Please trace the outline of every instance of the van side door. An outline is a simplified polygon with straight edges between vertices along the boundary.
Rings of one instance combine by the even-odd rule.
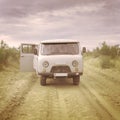
[[[34,51],[34,50],[36,46],[35,44],[21,44],[20,51],[20,71],[25,72],[33,72],[34,70],[33,65]]]
[[[33,67],[36,71],[37,73],[38,67],[38,63],[39,51],[39,47],[37,45],[36,48],[34,50],[34,54],[33,63]]]

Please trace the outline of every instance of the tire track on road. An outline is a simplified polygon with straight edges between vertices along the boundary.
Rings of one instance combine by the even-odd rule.
[[[11,120],[22,120],[20,119],[25,120],[62,120],[62,115],[60,107],[59,99],[57,91],[55,87],[56,86],[51,85],[43,86],[39,85],[39,81],[37,81],[30,92],[29,92],[25,98],[24,103],[17,109],[15,114],[13,116]]]
[[[46,119],[49,120],[61,120],[61,118],[62,114],[60,110],[60,105],[58,93],[56,88],[54,87],[56,86],[48,86],[44,89],[47,89],[47,94],[45,96],[44,100],[45,102],[43,106],[44,111],[46,111]]]
[[[15,111],[16,108],[21,105],[21,104],[24,100],[24,99],[29,92],[32,88],[33,84],[34,86],[35,80],[35,78],[32,74],[29,79],[25,81],[24,85],[21,87],[20,91],[17,91],[11,99],[7,106],[2,110],[0,112],[0,120],[10,120],[12,116]]]
[[[67,85],[61,86],[61,85],[57,87],[57,88],[59,95],[60,98],[59,99],[61,103],[61,107],[62,107],[64,113],[63,114],[63,118],[65,118],[65,120],[77,120],[86,119],[93,120],[97,120],[101,117],[97,115],[95,110],[93,108],[92,110],[92,105],[90,103],[86,98],[84,94],[82,93],[80,89],[84,89],[82,88],[77,87],[79,86],[75,86],[71,84],[72,85]]]
[[[118,120],[120,119],[120,115],[118,111],[116,110],[109,104],[102,98],[104,97],[102,97],[94,90],[90,84],[88,85],[89,84],[83,81],[82,82],[81,86],[82,84],[84,88],[83,92],[86,94],[86,93],[85,89],[89,91],[89,94],[90,92],[92,96],[94,96],[96,100],[99,104],[100,105],[102,105],[100,106],[102,107],[98,109],[102,112],[102,110],[101,108],[105,108],[104,109],[105,111],[110,114],[111,117],[113,117],[113,119]],[[91,96],[86,96],[90,98],[87,98],[91,101],[90,102],[98,108],[98,104],[97,107],[95,103],[93,103],[93,102],[90,97]],[[107,114],[104,116],[109,117]],[[89,95],[88,92],[87,95]]]
[[[101,105],[97,99],[96,100],[96,96],[95,98],[91,93],[84,85],[84,84],[81,83],[82,89],[80,89],[83,94],[85,97],[90,103],[93,107],[93,109],[97,109],[95,110],[99,113],[98,114],[102,120],[113,120],[111,119],[112,117],[103,107],[102,105],[101,107]]]
[[[115,83],[120,84],[120,82],[118,78],[120,77],[118,75],[120,74],[116,74],[116,76],[113,76],[113,75],[109,73],[109,75],[107,72],[107,74],[103,72],[101,72],[103,71],[97,68],[92,68],[93,66],[88,65],[90,66],[85,66],[87,69],[88,70],[90,71],[88,72],[92,71],[93,73],[97,73],[97,74],[105,77],[106,78],[108,79],[105,79],[113,84]],[[111,81],[109,81],[110,78]],[[116,77],[117,75],[117,79]],[[114,72],[114,74],[115,74],[115,73]]]
[[[120,110],[120,99],[119,95],[120,97],[120,91],[119,93],[120,89],[120,84],[116,83],[112,83],[111,79],[105,78],[103,78],[105,77],[98,74],[95,74],[95,72],[87,71],[86,70],[86,75],[84,75],[85,80],[83,81],[89,82],[94,88],[94,89],[96,88],[101,96],[105,97],[106,99],[107,100],[112,104],[114,108]]]
[[[60,108],[62,117],[61,115],[61,117],[65,119],[63,120],[69,120],[68,113],[67,109],[66,104],[63,97],[64,91],[59,91],[61,90],[57,87],[56,87],[59,100]]]

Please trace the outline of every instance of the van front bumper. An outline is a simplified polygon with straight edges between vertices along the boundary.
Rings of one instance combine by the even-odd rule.
[[[72,78],[70,77],[78,76],[84,74],[81,72],[72,72],[68,73],[39,73],[39,75],[46,77],[52,78],[55,77],[67,77]]]

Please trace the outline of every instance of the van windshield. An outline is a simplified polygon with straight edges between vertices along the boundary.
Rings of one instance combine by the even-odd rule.
[[[42,53],[44,55],[66,55],[64,54],[68,55],[71,54],[72,55],[79,54],[79,47],[78,43],[44,43],[46,44],[42,44],[41,54]]]

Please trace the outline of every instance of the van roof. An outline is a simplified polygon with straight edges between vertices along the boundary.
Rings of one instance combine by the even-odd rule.
[[[79,43],[79,41],[77,40],[64,39],[58,39],[54,40],[42,40],[41,43],[47,43],[45,44],[50,43]]]

